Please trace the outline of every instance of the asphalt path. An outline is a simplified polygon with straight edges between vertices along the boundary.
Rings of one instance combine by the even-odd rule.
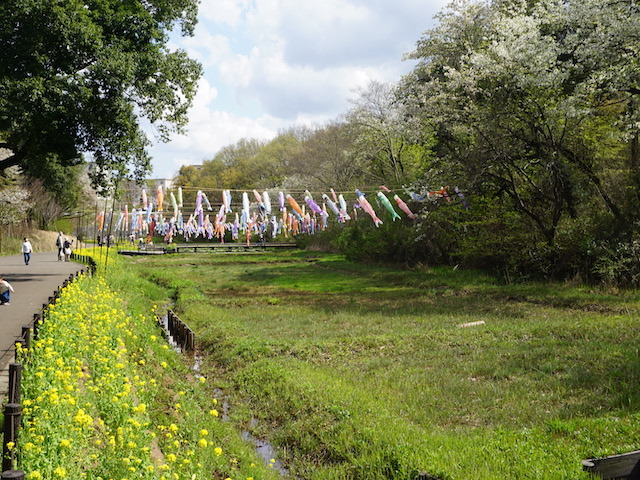
[[[73,262],[57,261],[57,251],[38,253],[32,253],[29,265],[25,265],[23,255],[0,256],[0,275],[11,284],[15,291],[11,294],[10,305],[0,305],[0,373],[0,377],[4,377],[8,364],[13,361],[13,347],[14,343],[22,333],[22,326],[28,326],[33,320],[34,314],[39,313],[60,285],[73,274],[82,270],[86,270],[86,266]],[[5,392],[2,386],[3,380],[0,378],[0,394]]]

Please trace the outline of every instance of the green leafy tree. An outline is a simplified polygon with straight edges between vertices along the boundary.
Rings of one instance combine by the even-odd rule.
[[[0,171],[17,164],[36,177],[43,171],[39,166],[57,164],[65,166],[77,164],[82,153],[90,152],[96,165],[92,180],[98,184],[105,183],[115,170],[125,175],[131,169],[139,179],[149,170],[149,158],[146,149],[149,141],[140,128],[140,118],[144,117],[154,125],[161,141],[166,140],[173,131],[181,131],[187,119],[186,114],[194,95],[202,68],[182,50],[170,51],[167,44],[170,31],[179,25],[183,35],[191,35],[196,22],[197,0],[37,0],[3,0],[0,5],[0,145],[13,153],[0,162]]]

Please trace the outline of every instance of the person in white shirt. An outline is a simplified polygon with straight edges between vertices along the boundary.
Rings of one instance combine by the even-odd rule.
[[[14,290],[10,284],[0,276],[0,305],[10,305],[10,293],[14,292]]]
[[[32,246],[30,242],[26,236],[22,244],[22,252],[24,256],[24,259],[25,265],[28,265],[30,260],[31,254],[33,250]]]

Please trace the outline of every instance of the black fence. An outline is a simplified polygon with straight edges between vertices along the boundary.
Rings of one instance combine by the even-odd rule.
[[[86,273],[82,270],[74,274],[70,275],[53,294],[39,312],[35,314],[30,324],[22,327],[21,335],[14,342],[13,362],[9,364],[8,373],[8,379],[7,402],[4,408],[4,418],[2,454],[2,473],[0,479],[17,479],[21,480],[25,478],[24,472],[20,470],[14,470],[16,463],[16,450],[21,422],[22,410],[20,394],[21,389],[20,385],[23,367],[20,362],[23,356],[29,354],[32,338],[38,338],[38,331],[45,320],[48,307],[56,302],[62,290],[79,276]],[[95,271],[95,263],[92,259],[87,263],[91,272]]]

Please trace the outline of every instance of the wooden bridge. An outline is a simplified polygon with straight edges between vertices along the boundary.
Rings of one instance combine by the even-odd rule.
[[[291,242],[287,243],[281,242],[278,243],[266,242],[264,244],[254,243],[248,245],[245,243],[186,243],[166,245],[143,245],[142,248],[126,250],[126,249],[119,250],[118,253],[124,255],[159,255],[177,253],[258,253],[261,251],[267,251],[298,248],[297,244]]]

